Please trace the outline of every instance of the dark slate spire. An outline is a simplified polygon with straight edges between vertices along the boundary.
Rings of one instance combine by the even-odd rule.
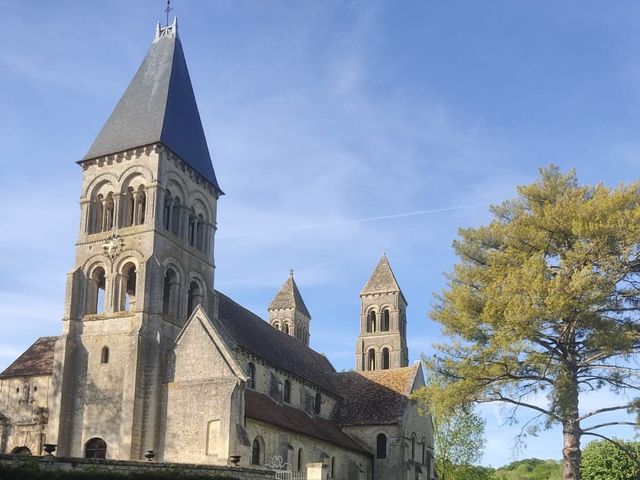
[[[180,40],[177,31],[177,18],[172,24],[165,27],[157,26],[155,39],[137,72],[88,152],[82,161],[131,149],[137,147],[157,143],[161,143],[211,183],[216,189],[220,190],[215,175]]]
[[[400,293],[404,297],[397,281],[395,277],[385,254],[383,256],[361,292],[361,295],[388,293]]]
[[[293,276],[293,271],[291,271],[289,277],[269,306],[267,310],[296,309],[304,315],[310,318],[311,316],[303,300]]]

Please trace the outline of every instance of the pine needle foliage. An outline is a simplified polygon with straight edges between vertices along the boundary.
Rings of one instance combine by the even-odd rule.
[[[448,286],[437,298],[430,317],[441,324],[450,341],[437,346],[437,354],[429,362],[429,369],[445,376],[447,384],[429,386],[423,393],[425,400],[452,409],[464,402],[501,402],[509,406],[514,420],[519,409],[531,409],[538,424],[528,424],[533,428],[563,425],[563,479],[580,480],[580,440],[583,435],[603,436],[598,429],[611,424],[633,426],[638,423],[626,413],[638,413],[640,382],[637,358],[640,346],[640,186],[637,182],[609,188],[601,184],[593,186],[579,185],[575,171],[563,173],[554,165],[541,169],[539,178],[534,184],[518,187],[518,197],[491,208],[494,218],[489,225],[461,230],[453,246],[459,260],[448,277]],[[585,413],[578,408],[581,394],[602,389],[621,393],[619,402]],[[620,414],[620,421],[598,421],[599,414]]]

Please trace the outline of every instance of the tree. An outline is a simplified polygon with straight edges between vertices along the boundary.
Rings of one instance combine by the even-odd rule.
[[[583,480],[637,480],[640,476],[640,443],[616,440],[615,443],[609,441],[601,440],[590,442],[585,448],[582,457],[581,468]]]
[[[439,411],[435,409],[431,409],[434,428],[434,446],[435,454],[434,465],[437,476],[441,480],[452,480],[458,477],[461,469],[474,463],[481,459],[485,444],[484,433],[484,420],[468,405],[457,407],[454,411],[448,412]]]
[[[638,321],[640,306],[640,185],[635,183],[610,189],[602,185],[580,187],[574,171],[564,174],[553,166],[542,169],[538,182],[518,188],[518,197],[491,208],[494,218],[490,225],[460,230],[460,239],[453,243],[459,259],[448,279],[448,287],[437,298],[430,316],[443,325],[443,331],[452,341],[439,345],[430,366],[450,380],[444,386],[430,385],[424,393],[430,402],[450,407],[467,402],[502,402],[510,407],[513,416],[522,408],[531,409],[539,426],[561,425],[563,430],[563,479],[580,480],[581,436],[588,435],[605,438],[598,428],[611,425],[636,425],[626,416],[618,421],[598,421],[598,415],[608,412],[638,412],[639,369],[635,355],[640,348],[640,329]],[[579,411],[580,394],[605,388],[622,394],[620,403],[607,405],[590,412]],[[533,395],[546,396],[547,404],[532,399]]]

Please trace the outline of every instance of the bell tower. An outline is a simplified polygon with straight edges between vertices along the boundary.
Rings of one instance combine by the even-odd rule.
[[[406,339],[406,312],[407,302],[392,271],[386,255],[383,255],[376,268],[367,282],[361,293],[360,332],[356,346],[356,371],[369,371],[390,369],[408,366],[408,351]]]
[[[289,277],[271,303],[268,309],[269,318],[269,322],[274,328],[278,329],[302,342],[304,345],[309,346],[310,335],[309,331],[311,316],[303,300],[293,276],[293,270],[291,270]]]
[[[87,153],[79,163],[83,174],[80,204],[80,226],[76,246],[75,266],[68,276],[62,335],[54,352],[53,396],[48,435],[49,442],[58,444],[59,455],[78,457],[97,456],[125,460],[140,460],[145,451],[159,449],[162,388],[169,349],[192,311],[200,303],[213,316],[216,310],[214,290],[214,241],[217,201],[222,194],[215,175],[178,32],[177,19],[170,25],[156,28],[155,37],[139,69]]]

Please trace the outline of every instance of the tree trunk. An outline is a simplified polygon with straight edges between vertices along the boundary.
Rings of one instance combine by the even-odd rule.
[[[566,345],[567,355],[565,359],[565,370],[556,383],[556,397],[561,407],[561,412],[563,431],[563,480],[581,480],[580,468],[581,454],[580,444],[581,432],[579,417],[579,392],[577,374],[577,360],[575,328],[567,329],[568,335]]]
[[[581,453],[580,446],[580,426],[576,419],[568,419],[563,422],[563,480],[581,480],[580,470]]]

